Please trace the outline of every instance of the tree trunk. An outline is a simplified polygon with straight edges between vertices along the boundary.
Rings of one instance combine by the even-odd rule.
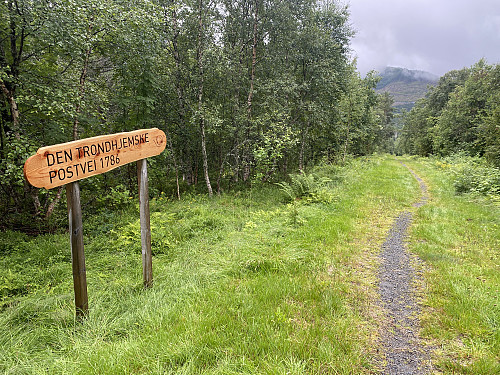
[[[174,59],[176,67],[175,75],[176,81],[175,85],[179,103],[179,113],[181,125],[182,127],[185,123],[186,114],[185,105],[185,101],[184,96],[183,87],[181,83],[181,60],[179,52],[178,43],[178,38],[179,32],[177,20],[177,13],[176,13],[174,1],[171,2],[172,9],[171,13],[172,21],[173,34],[172,39],[172,52]]]
[[[250,140],[250,135],[252,119],[252,111],[254,88],[256,72],[257,54],[258,31],[258,27],[259,7],[258,0],[254,0],[254,20],[253,24],[252,45],[252,54],[250,76],[250,85],[247,100],[247,119],[246,136],[246,140]],[[251,159],[250,154],[250,148],[246,146],[244,150],[243,161],[244,165],[243,172],[243,180],[246,181],[249,179],[251,171],[250,168],[250,163]]]
[[[208,192],[210,197],[214,196],[209,176],[208,167],[208,159],[206,147],[205,120],[203,112],[203,102],[204,80],[203,46],[203,0],[199,0],[198,28],[198,39],[197,56],[199,80],[198,99],[198,108],[199,122],[201,137],[201,147],[203,164],[204,176]]]
[[[4,82],[0,78],[0,85],[3,94],[8,101],[11,113],[12,129],[16,138],[20,140],[20,119],[19,112],[17,104],[14,93],[8,88]]]
[[[346,159],[347,153],[348,145],[350,134],[350,130],[352,119],[352,104],[350,99],[349,101],[349,107],[347,123],[346,137],[344,145],[344,149],[342,162],[344,163]]]
[[[180,192],[179,179],[179,170],[175,155],[175,154],[171,137],[165,123],[165,129],[167,137],[167,141],[169,146],[173,161],[176,178],[176,188],[177,196],[178,200],[181,200]]]
[[[301,140],[300,150],[299,157],[299,168],[300,174],[304,172],[305,165],[304,161],[305,147],[308,130],[308,125],[306,125],[305,129],[302,129]]]
[[[73,126],[73,140],[77,140],[79,137],[78,132],[79,122],[78,118],[82,110],[82,102],[84,98],[85,92],[85,86],[87,75],[89,62],[92,49],[90,46],[85,53],[85,58],[80,77],[79,84],[79,90],[78,101],[75,110],[75,116]],[[89,32],[91,32],[93,26],[89,26]]]
[[[45,214],[45,219],[48,220],[51,216],[54,210],[61,198],[64,185],[62,186],[60,186],[56,194],[56,196],[51,202],[49,205]]]
[[[0,112],[0,160],[5,158],[5,137],[6,137],[4,125],[4,120],[3,113]],[[1,101],[1,96],[0,99]]]
[[[204,176],[206,183],[209,195],[211,197],[213,196],[213,192],[212,187],[210,181],[208,170],[208,160],[206,148],[205,129],[205,122],[203,118],[200,121],[201,140],[202,154],[203,162]]]
[[[258,0],[254,0],[254,16],[253,31],[252,52],[252,56],[250,78],[250,86],[247,101],[247,117],[250,122],[252,112],[252,104],[254,89],[255,74],[257,55],[257,47],[258,25]]]
[[[241,88],[238,81],[238,77],[243,76],[243,72],[244,50],[243,45],[239,52],[239,60],[237,76],[234,81],[238,83],[234,85],[234,100],[233,115],[232,121],[234,129],[234,160],[233,175],[233,179],[235,183],[239,182],[239,175],[241,168],[241,159],[240,154],[241,150],[239,145],[240,143],[240,132],[241,130],[238,121],[240,110],[240,92]]]
[[[11,111],[12,129],[17,139],[20,139],[20,116],[16,98],[16,87],[20,72],[20,65],[22,60],[25,40],[26,38],[26,21],[22,15],[21,20],[20,33],[18,33],[18,26],[16,23],[16,17],[19,13],[18,4],[13,1],[8,1],[7,4],[9,12],[7,16],[9,23],[10,54],[12,59],[9,63],[2,45],[0,45],[0,68],[5,71],[11,79],[8,83],[0,79],[0,88],[8,103]]]
[[[348,124],[346,137],[344,145],[343,160],[342,158],[343,163],[345,162],[347,153],[349,137],[349,124]]]
[[[170,1],[171,17],[171,25],[173,32],[171,40],[171,51],[175,64],[175,86],[178,102],[178,107],[179,125],[180,129],[188,129],[187,122],[187,108],[189,108],[189,104],[186,99],[184,92],[184,87],[182,83],[182,65],[181,56],[179,52],[178,40],[179,34],[178,18],[176,10],[176,5],[174,0]],[[188,147],[190,143],[184,140],[180,146],[180,157],[179,164],[183,172],[182,179],[190,185],[192,184],[194,179],[192,174],[193,164],[189,156],[190,153]],[[180,191],[178,183],[178,169],[176,166],[177,190],[177,195],[180,200]],[[168,24],[167,16],[165,16],[166,22],[166,28]],[[171,142],[171,148],[173,151],[173,146]]]
[[[24,44],[27,36],[25,28],[26,26],[26,21],[22,15],[22,24],[20,27],[20,33],[18,33],[18,27],[13,16],[14,12],[18,14],[17,3],[9,0],[8,5],[10,16],[9,31],[11,63],[7,62],[6,54],[2,46],[0,46],[0,67],[9,72],[10,79],[7,83],[0,78],[0,88],[3,95],[7,101],[10,109],[10,114],[12,125],[11,129],[17,141],[21,139],[20,118],[20,114],[16,99],[16,85],[19,77],[21,64],[23,56]],[[35,211],[35,216],[39,215],[41,210],[41,206],[38,194],[38,189],[32,188],[24,178],[23,183],[24,194],[30,196],[32,199]]]

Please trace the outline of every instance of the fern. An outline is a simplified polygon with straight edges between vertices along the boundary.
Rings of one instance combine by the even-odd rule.
[[[281,191],[285,194],[288,199],[288,200],[292,201],[296,199],[297,198],[295,193],[293,189],[289,183],[285,182],[279,182],[281,183],[276,183],[280,188]]]
[[[327,185],[333,181],[329,178],[325,177],[319,177],[314,174],[308,174],[305,173],[301,174],[290,174],[290,183],[284,182],[276,183],[289,201],[305,198],[312,198],[319,195],[317,194],[327,186]]]

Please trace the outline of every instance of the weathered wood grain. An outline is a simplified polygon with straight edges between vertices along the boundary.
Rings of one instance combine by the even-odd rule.
[[[76,314],[78,319],[86,316],[88,312],[88,300],[86,274],[83,234],[82,214],[80,202],[80,191],[78,182],[74,182],[66,185],[67,202],[72,261]]]

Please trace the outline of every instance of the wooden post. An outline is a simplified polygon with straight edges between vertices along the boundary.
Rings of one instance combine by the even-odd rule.
[[[81,318],[87,315],[88,311],[88,301],[86,275],[85,258],[84,252],[83,233],[82,214],[80,202],[80,191],[78,182],[73,182],[66,185],[67,203],[68,209],[69,227],[71,247],[75,300],[76,312],[77,318]]]
[[[146,288],[151,286],[153,281],[152,268],[151,234],[150,223],[149,195],[148,188],[147,163],[147,159],[142,159],[137,162],[137,169],[139,192],[140,213],[141,235],[142,258],[143,268],[143,275],[144,285]]]

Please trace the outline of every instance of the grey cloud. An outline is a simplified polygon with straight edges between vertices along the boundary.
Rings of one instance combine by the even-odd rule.
[[[428,71],[435,74],[441,75],[450,70],[472,65],[483,57],[490,63],[500,63],[500,5],[497,0],[478,0],[474,1],[454,0],[398,0],[380,0],[376,1],[360,0],[350,0],[351,21],[357,33],[352,43],[353,54],[358,57],[358,68],[363,74],[372,69],[379,69],[388,65]]]

